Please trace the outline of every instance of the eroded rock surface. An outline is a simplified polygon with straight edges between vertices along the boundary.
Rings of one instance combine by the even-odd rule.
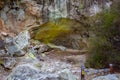
[[[28,31],[24,31],[22,32],[14,38],[11,38],[10,40],[10,38],[6,40],[6,48],[9,54],[13,56],[13,55],[17,55],[20,56],[25,54],[26,53],[21,50],[26,47],[30,44],[29,39],[30,41],[30,36]]]
[[[30,44],[29,40],[30,38],[28,31],[23,31],[25,30],[32,26],[32,27],[37,25],[37,26],[45,23],[51,20],[51,21],[56,22],[57,18],[68,18],[77,20],[81,20],[81,17],[85,15],[86,16],[90,15],[91,16],[101,11],[104,4],[106,4],[108,9],[110,7],[111,3],[104,1],[99,0],[95,1],[95,2],[91,0],[90,2],[86,0],[19,0],[21,1],[15,0],[6,0],[6,2],[2,0],[0,0],[0,7],[1,11],[0,12],[1,16],[0,21],[0,36],[2,35],[7,36],[6,34],[8,34],[12,35],[12,38],[7,39],[8,37],[6,39],[5,41],[6,45],[3,45],[4,41],[0,41],[0,56],[4,58],[1,60],[0,64],[4,66],[5,68],[13,70],[11,71],[13,72],[3,75],[5,74],[2,74],[7,72],[2,72],[3,68],[1,68],[0,73],[0,79],[2,80],[6,80],[6,76],[8,80],[80,80],[81,69],[80,67],[85,61],[85,55],[81,55],[77,54],[76,56],[72,56],[76,54],[76,53],[71,55],[71,53],[70,53],[66,56],[67,53],[58,51],[59,52],[45,52],[48,50],[48,46],[47,46],[43,44],[38,45],[36,48],[34,44],[30,50],[28,50],[24,51],[24,48],[29,48],[26,46]],[[75,35],[77,34],[69,35],[70,41],[73,42],[67,46],[74,44],[76,44],[71,48],[78,49],[82,49],[80,48],[87,45],[86,42],[87,42],[86,38],[82,39],[81,40],[81,35]],[[60,50],[64,50],[65,47],[60,46],[58,47],[62,49]],[[81,41],[86,44],[79,43],[75,42],[77,41]],[[68,40],[67,39],[66,42],[62,41],[67,44]],[[13,58],[16,54],[17,58]],[[40,53],[41,54],[36,54],[36,53]],[[2,56],[7,56],[8,57],[4,57]],[[13,66],[17,65],[17,67]],[[59,39],[58,42],[60,42]]]
[[[107,0],[101,1],[97,0],[97,1],[77,0],[45,0],[46,1],[40,0],[18,0],[20,1],[14,0],[6,0],[6,3],[5,1],[1,1],[0,4],[1,2],[0,6],[2,6],[1,13],[1,17],[4,27],[5,27],[10,31],[17,34],[21,31],[25,29],[26,29],[27,26],[38,24],[40,25],[51,20],[55,21],[58,18],[69,18],[73,19],[80,20],[83,15],[93,15],[99,12],[103,9],[102,7],[109,9],[109,8],[112,3],[112,2]]]
[[[60,72],[59,74],[55,73],[56,74],[47,72],[44,71],[44,72],[36,68],[35,67],[28,64],[24,64],[26,65],[21,65],[15,68],[12,73],[8,76],[7,80],[15,80],[13,79],[18,80],[76,80],[74,76],[71,74],[69,70],[65,70]]]
[[[114,74],[110,74],[105,76],[100,76],[96,78],[92,79],[93,80],[119,80],[120,78],[118,78],[118,76]]]
[[[4,57],[1,59],[0,60],[2,63],[1,64],[5,67],[3,68],[9,69],[13,69],[15,67],[16,63],[16,59],[14,58],[6,57]]]

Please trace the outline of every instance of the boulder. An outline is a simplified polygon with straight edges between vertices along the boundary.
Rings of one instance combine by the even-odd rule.
[[[28,45],[29,45],[30,35],[28,31],[26,30],[22,32],[18,34],[19,35],[15,37],[13,41],[14,43],[18,48],[18,49],[22,49]]]
[[[21,50],[23,50],[23,48],[27,47],[28,44],[29,46],[30,35],[28,31],[24,31],[20,33],[14,38],[12,38],[8,37],[5,42],[6,42],[6,48],[9,54],[13,56],[13,55],[17,55],[20,56],[25,54],[25,52]]]

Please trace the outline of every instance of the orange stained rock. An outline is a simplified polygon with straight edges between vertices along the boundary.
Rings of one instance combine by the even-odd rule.
[[[0,17],[0,29],[1,31],[4,27],[4,25],[2,19]]]

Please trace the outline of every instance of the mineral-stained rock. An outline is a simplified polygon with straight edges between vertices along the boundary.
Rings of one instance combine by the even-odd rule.
[[[28,13],[35,16],[40,17],[41,17],[41,13],[40,13],[42,9],[42,8],[39,4],[39,7],[34,1],[30,1],[32,2],[25,4],[28,6],[30,6],[26,9],[27,13]]]
[[[0,17],[0,29],[1,31],[4,27],[3,21]]]
[[[7,15],[5,11],[1,11],[1,16],[2,20],[6,21],[7,19]]]

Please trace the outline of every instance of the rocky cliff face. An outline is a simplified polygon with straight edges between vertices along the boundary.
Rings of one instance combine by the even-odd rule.
[[[3,26],[0,26],[1,27],[5,26],[4,27],[9,31],[13,31],[12,32],[17,34],[18,33],[22,30],[31,25],[35,25],[34,26],[37,24],[39,25],[44,23],[50,20],[55,20],[57,18],[70,18],[80,20],[80,19],[82,16],[83,15],[93,15],[97,13],[103,9],[102,7],[107,8],[109,8],[111,4],[111,1],[105,0],[87,0],[8,0],[5,2],[6,1],[1,1],[0,4],[1,12],[0,10],[1,16],[1,22],[0,24]]]

